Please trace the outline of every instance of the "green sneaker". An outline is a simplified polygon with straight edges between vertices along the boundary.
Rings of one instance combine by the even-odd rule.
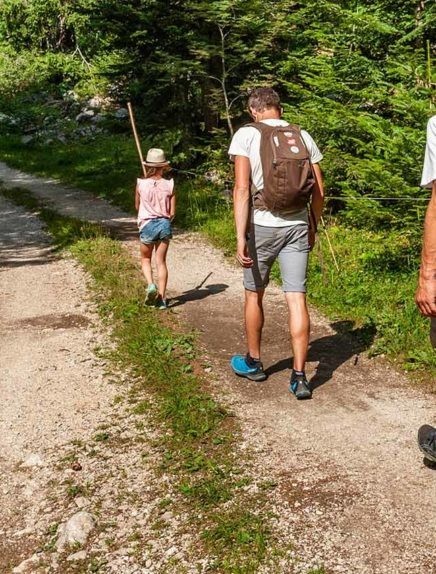
[[[162,299],[160,296],[155,303],[156,308],[160,310],[164,310],[168,309],[168,303],[167,299]]]
[[[155,303],[158,296],[158,292],[157,287],[154,283],[150,283],[147,287],[145,299],[144,304],[147,305],[153,306]]]

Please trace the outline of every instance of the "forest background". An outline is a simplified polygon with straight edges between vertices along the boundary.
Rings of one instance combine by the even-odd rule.
[[[369,348],[373,354],[386,354],[405,368],[436,373],[436,360],[428,342],[428,323],[417,312],[414,302],[423,220],[429,193],[419,188],[427,119],[435,113],[436,3],[432,0],[361,0],[332,2],[325,0],[214,0],[210,1],[176,0],[168,2],[157,0],[0,0],[0,149],[2,159],[24,170],[55,177],[101,195],[131,211],[133,182],[140,172],[125,110],[127,100],[133,103],[144,148],[151,145],[165,148],[176,168],[191,172],[177,174],[179,193],[178,225],[202,230],[218,245],[231,254],[234,240],[230,203],[231,171],[226,152],[232,132],[249,119],[245,110],[247,90],[258,85],[272,85],[282,96],[285,118],[306,128],[321,147],[328,198],[324,225],[311,262],[309,298],[333,319],[341,319],[338,328],[354,332],[361,348]]]

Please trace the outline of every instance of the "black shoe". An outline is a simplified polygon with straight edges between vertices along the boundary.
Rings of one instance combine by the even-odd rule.
[[[418,435],[418,444],[420,449],[423,453],[426,458],[432,462],[436,463],[436,428],[429,425],[424,425],[419,428]]]
[[[295,395],[298,400],[303,400],[312,398],[312,392],[307,381],[306,377],[304,373],[298,374],[293,371],[291,377],[289,388],[290,391]]]

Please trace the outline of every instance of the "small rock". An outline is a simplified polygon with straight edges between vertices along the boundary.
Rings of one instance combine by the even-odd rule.
[[[92,119],[95,114],[96,113],[92,110],[84,110],[75,117],[76,121],[80,123],[80,122],[84,122],[89,121]]]
[[[67,559],[67,561],[78,561],[85,560],[87,556],[87,554],[85,550],[84,550],[77,552],[68,556]]]
[[[69,518],[67,522],[60,525],[58,529],[58,539],[56,543],[56,547],[59,553],[67,546],[78,544],[84,545],[89,535],[95,526],[95,522],[93,516],[89,513],[85,511],[80,511]]]
[[[90,505],[90,500],[85,497],[76,497],[74,500],[75,504],[80,508],[83,508]]]
[[[87,101],[87,105],[91,108],[99,108],[103,105],[104,101],[101,97],[97,96],[94,96],[94,97],[90,99]]]
[[[207,373],[211,373],[212,371],[212,367],[207,367],[203,370]]]
[[[26,457],[21,466],[26,467],[31,467],[42,466],[45,464],[44,463],[40,455],[36,453],[32,453]]]
[[[13,574],[21,574],[34,572],[34,567],[38,565],[40,561],[40,557],[38,555],[34,554],[34,555],[20,563],[17,567],[15,567],[12,571]]]
[[[105,118],[105,115],[101,113],[97,113],[91,120],[94,123],[98,123],[102,122]]]
[[[28,527],[14,533],[13,536],[16,537],[21,537],[32,533],[32,528]]]
[[[72,470],[76,471],[80,471],[82,470],[82,466],[79,461],[74,461],[71,466]]]
[[[64,99],[68,101],[77,101],[79,100],[79,96],[72,90],[68,90],[64,95]]]
[[[123,108],[119,108],[114,114],[115,118],[120,119],[125,119],[127,118],[129,114],[127,109]]]
[[[0,123],[9,123],[11,121],[11,117],[6,114],[2,113],[0,113]]]
[[[21,137],[21,143],[22,143],[26,145],[31,143],[34,139],[34,137],[30,135],[25,135]]]

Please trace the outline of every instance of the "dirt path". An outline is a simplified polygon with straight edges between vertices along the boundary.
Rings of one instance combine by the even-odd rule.
[[[170,293],[173,297],[173,312],[199,331],[204,351],[213,366],[211,378],[216,395],[226,397],[243,424],[245,441],[257,450],[260,467],[277,482],[275,493],[277,511],[301,562],[292,572],[307,572],[309,567],[323,564],[328,572],[370,574],[430,574],[436,572],[436,472],[424,466],[416,444],[416,432],[421,423],[435,421],[436,400],[413,387],[405,378],[381,361],[368,359],[363,351],[343,333],[343,324],[331,324],[313,311],[308,373],[316,385],[313,401],[298,403],[287,391],[290,360],[285,309],[281,292],[272,286],[267,297],[263,360],[271,376],[266,383],[257,384],[234,378],[228,368],[229,357],[235,352],[244,352],[242,321],[242,291],[240,271],[194,234],[179,233],[170,248]],[[55,203],[59,210],[78,217],[92,213],[95,221],[112,222],[127,234],[134,236],[134,221],[115,209],[85,194],[30,177],[0,165],[0,180],[11,186],[29,187],[36,194]],[[126,241],[133,254],[137,253],[136,242]]]
[[[2,479],[0,494],[0,570],[24,543],[16,531],[35,534],[38,515],[46,503],[40,470],[46,466],[47,453],[70,441],[84,439],[106,416],[114,392],[104,381],[104,363],[95,357],[93,350],[101,341],[101,336],[93,325],[98,321],[88,302],[84,274],[73,260],[59,258],[53,253],[48,236],[42,229],[37,217],[6,201],[0,196],[0,468]]]

